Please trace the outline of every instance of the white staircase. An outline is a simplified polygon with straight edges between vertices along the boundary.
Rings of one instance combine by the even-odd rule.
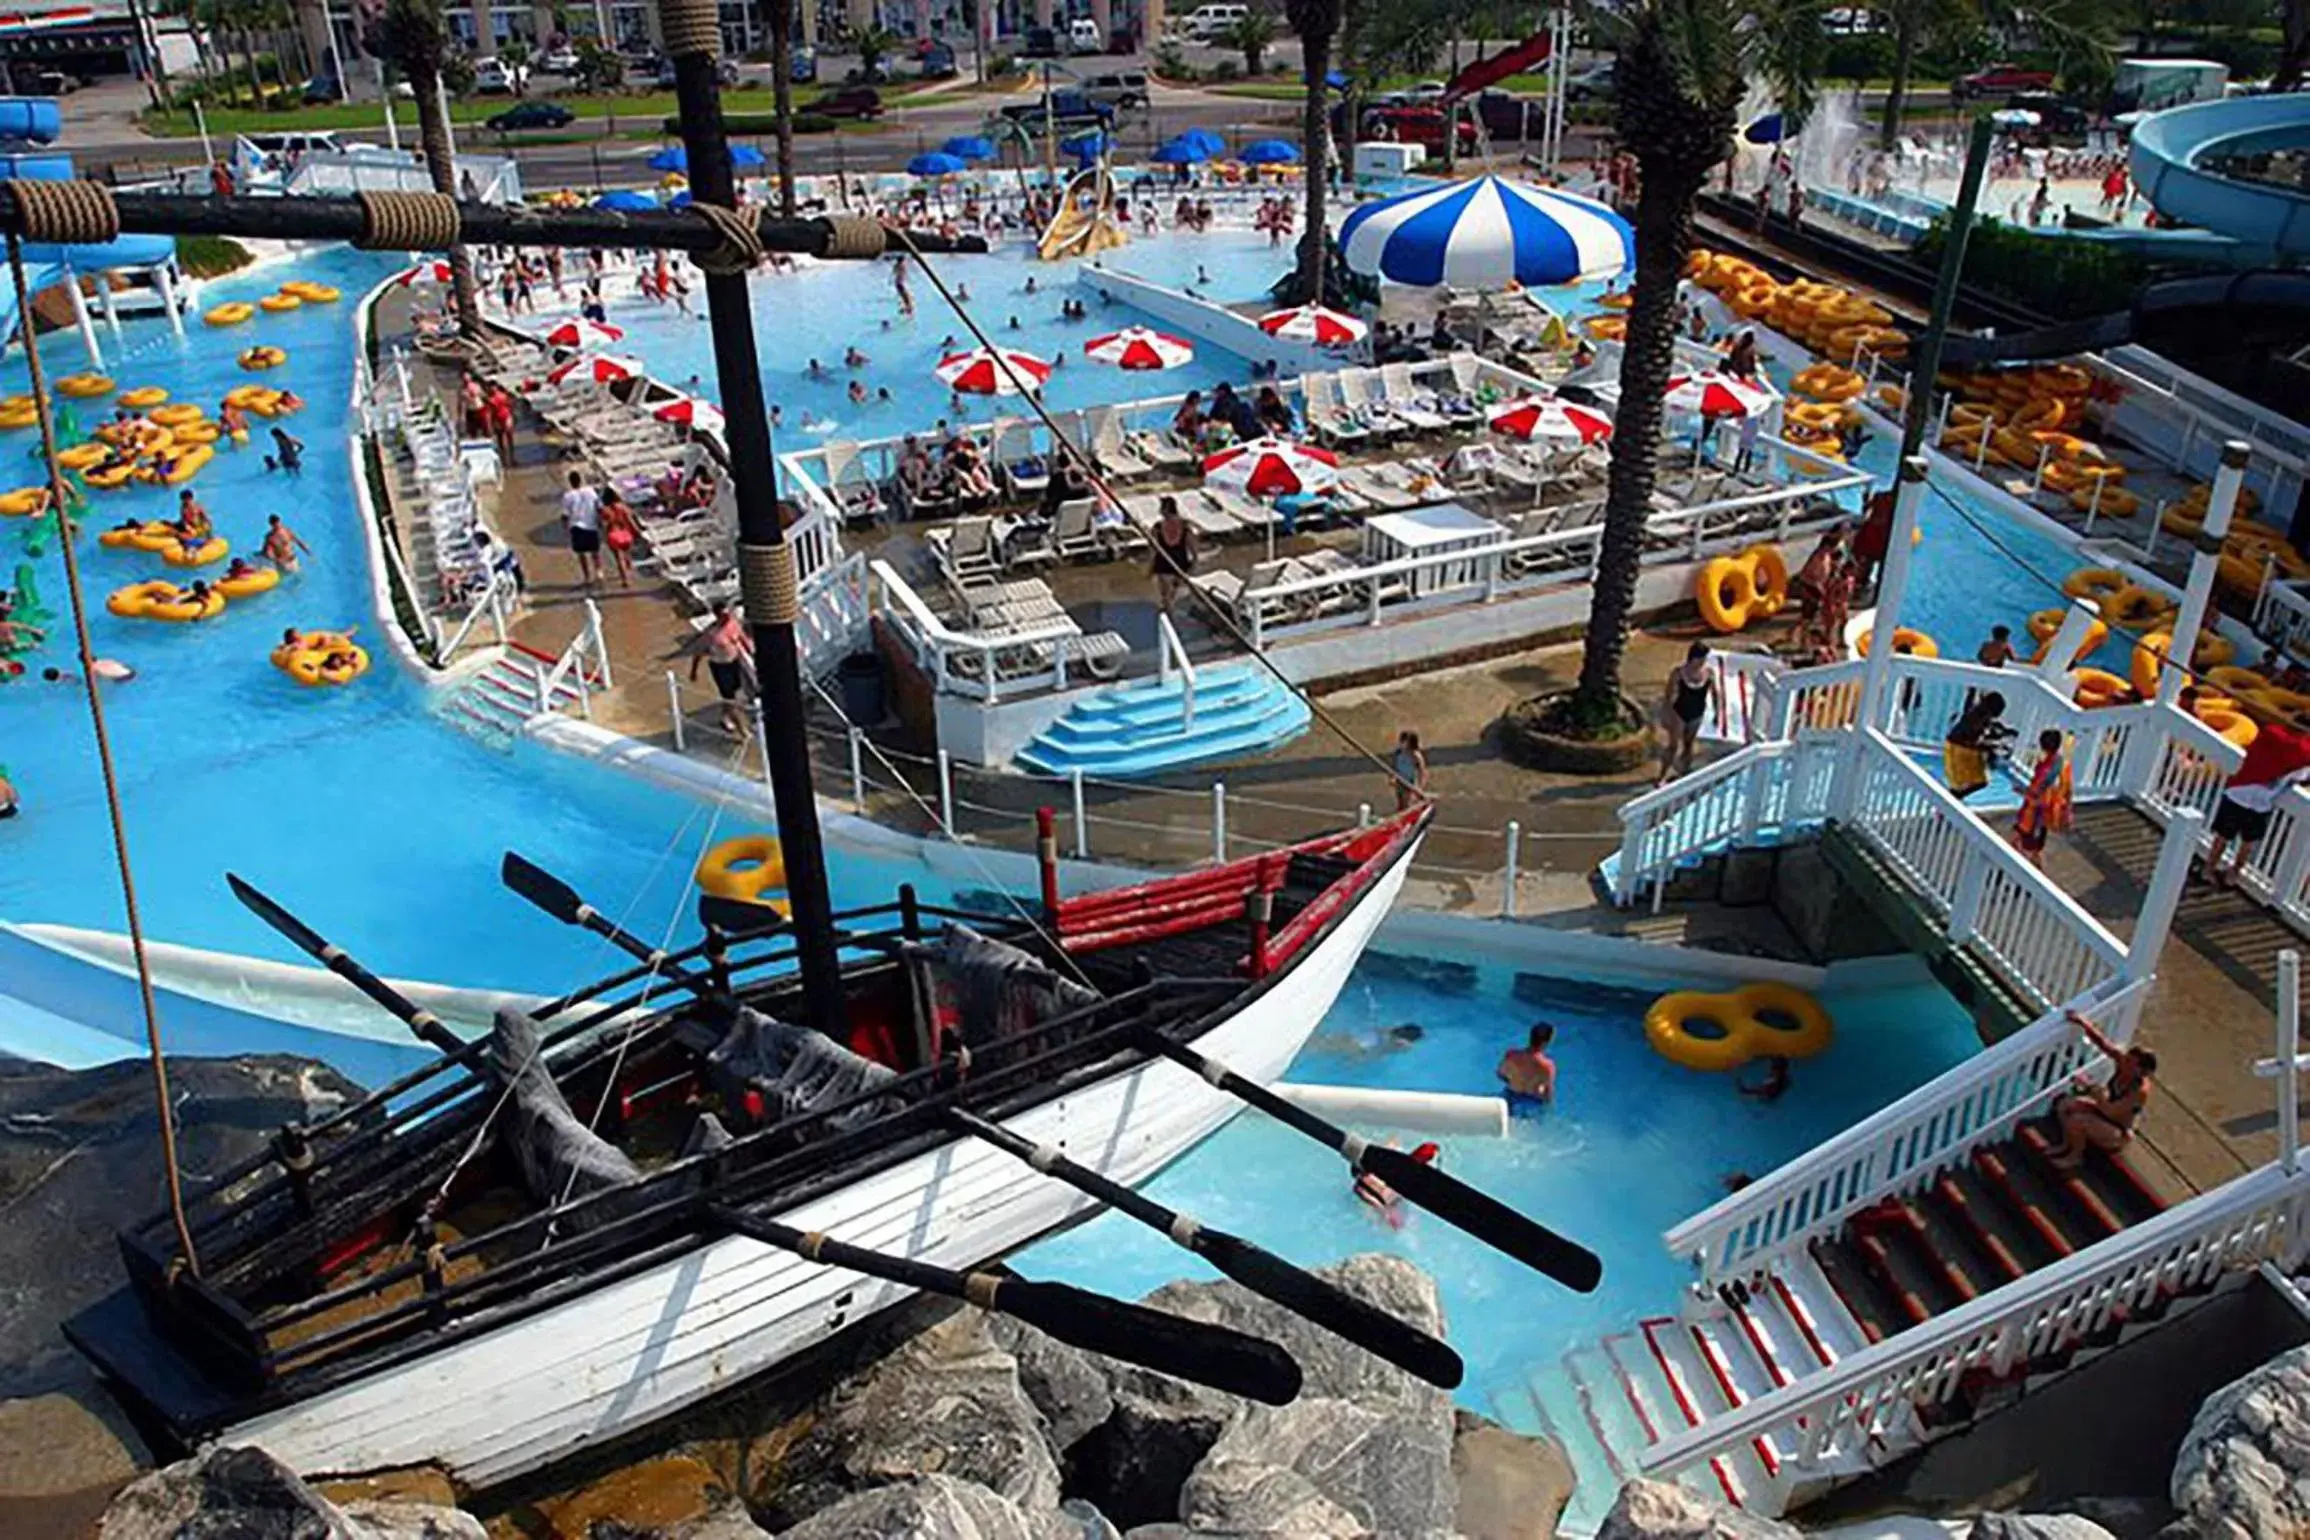
[[[493,651],[441,697],[437,709],[452,724],[493,746],[509,746],[533,717],[575,709],[590,720],[594,696],[611,688],[612,680],[598,609],[588,600],[583,627],[558,657],[513,639]]]

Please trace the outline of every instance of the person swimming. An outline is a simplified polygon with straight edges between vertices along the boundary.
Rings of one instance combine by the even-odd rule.
[[[1369,1207],[1392,1228],[1401,1228],[1404,1222],[1401,1197],[1387,1183],[1369,1171],[1359,1171],[1351,1185],[1356,1198]],[[1420,1143],[1411,1153],[1411,1159],[1423,1165],[1433,1164],[1440,1154],[1440,1146],[1433,1141]]]
[[[1526,1046],[1505,1051],[1495,1071],[1504,1085],[1503,1094],[1511,1116],[1534,1117],[1552,1101],[1556,1078],[1556,1067],[1547,1051],[1552,1044],[1555,1031],[1553,1024],[1539,1021],[1530,1027]]]
[[[1335,1053],[1345,1057],[1379,1057],[1401,1052],[1424,1040],[1424,1026],[1415,1022],[1401,1022],[1370,1035],[1348,1032],[1318,1034],[1307,1046],[1314,1051]]]

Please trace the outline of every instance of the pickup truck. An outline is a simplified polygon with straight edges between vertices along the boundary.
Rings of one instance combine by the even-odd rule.
[[[1042,101],[1005,105],[1000,115],[1033,133],[1039,132],[1046,120],[1045,100],[1048,104],[1049,119],[1056,132],[1065,133],[1091,127],[1112,128],[1116,119],[1118,109],[1077,91],[1053,91]]]
[[[1953,100],[1962,101],[1972,97],[2002,96],[2020,92],[2042,92],[2052,90],[2055,75],[2049,71],[2028,69],[2011,63],[1998,63],[1959,78],[1951,83],[1950,94]]]

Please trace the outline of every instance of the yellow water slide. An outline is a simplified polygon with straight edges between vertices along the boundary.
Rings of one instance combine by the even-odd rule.
[[[1114,183],[1104,163],[1074,175],[1064,190],[1059,211],[1038,240],[1038,255],[1045,260],[1062,260],[1089,256],[1124,244],[1129,237],[1113,217]]]

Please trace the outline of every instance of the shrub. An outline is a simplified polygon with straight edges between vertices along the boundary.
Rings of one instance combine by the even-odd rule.
[[[176,237],[176,255],[179,266],[190,277],[206,279],[225,275],[252,264],[254,258],[245,248],[229,238],[210,236],[180,236]]]
[[[1241,65],[1236,59],[1223,57],[1214,63],[1211,73],[1213,79],[1220,81],[1229,81],[1237,79],[1241,73]]]
[[[796,134],[834,132],[839,126],[838,121],[823,114],[806,112],[796,114],[793,119],[793,129]]]
[[[2140,258],[2096,243],[2044,235],[1994,219],[1983,219],[1974,227],[1966,251],[1966,282],[2058,320],[2092,317],[2127,308],[2147,274]],[[1918,260],[1929,266],[1937,265],[1946,235],[1946,221],[1938,221],[1914,250]]]

